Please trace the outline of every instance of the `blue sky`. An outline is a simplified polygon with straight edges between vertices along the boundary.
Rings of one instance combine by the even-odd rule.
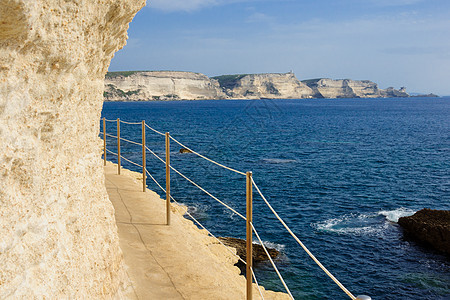
[[[450,0],[226,0],[148,0],[147,6],[140,11],[130,25],[128,44],[116,54],[110,65],[109,71],[132,70],[173,70],[199,72],[210,76],[226,74],[285,72],[294,71],[300,80],[323,77],[338,79],[367,79],[377,82],[381,88],[406,86],[408,92],[433,92],[442,95],[450,95]]]

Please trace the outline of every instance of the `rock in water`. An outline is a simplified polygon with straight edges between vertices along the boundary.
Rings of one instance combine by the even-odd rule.
[[[222,241],[223,244],[229,247],[235,248],[237,252],[236,254],[243,260],[246,261],[246,240],[230,237],[219,237],[218,239]],[[267,255],[264,250],[262,246],[258,244],[253,244],[252,250],[253,252],[253,263],[256,264],[260,262],[267,261],[268,259]],[[266,247],[271,257],[271,258],[275,258],[279,255],[279,251],[275,249],[269,248]],[[245,272],[245,265],[240,260],[236,264],[240,269],[242,273]]]
[[[181,153],[192,153],[192,151],[188,149],[184,148],[182,148],[178,151]]]
[[[50,0],[0,0],[0,265],[0,299],[107,299],[120,298],[121,288],[127,280],[114,217],[114,210],[106,192],[99,139],[99,121],[103,100],[104,78],[113,54],[125,45],[128,25],[138,10],[145,4],[145,0],[82,0],[72,1]]]
[[[422,209],[414,214],[413,216],[399,218],[398,223],[404,230],[406,236],[431,246],[435,249],[448,255],[450,255],[450,211],[446,210],[442,210]]]

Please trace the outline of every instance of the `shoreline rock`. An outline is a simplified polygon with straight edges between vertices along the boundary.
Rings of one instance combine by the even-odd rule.
[[[450,211],[446,210],[434,210],[425,208],[408,217],[403,217],[399,218],[398,223],[403,229],[406,237],[432,247],[436,250],[450,256]]]
[[[192,151],[188,149],[184,148],[181,148],[179,151],[179,153],[192,153]]]
[[[236,249],[236,253],[242,260],[246,261],[246,240],[237,238],[229,237],[218,237],[219,240],[225,245]],[[253,258],[253,264],[257,264],[269,260],[262,246],[258,244],[253,244],[253,255],[252,260]],[[272,259],[274,259],[279,256],[280,252],[275,249],[266,247]],[[245,264],[240,260],[235,264],[241,271],[241,273],[245,273]]]

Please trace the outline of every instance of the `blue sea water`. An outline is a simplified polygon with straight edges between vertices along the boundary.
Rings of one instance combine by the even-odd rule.
[[[403,238],[402,231],[396,223],[398,217],[412,214],[423,207],[450,210],[450,97],[443,98],[287,100],[231,100],[155,102],[104,102],[102,117],[132,121],[143,121],[161,132],[169,131],[172,136],[198,152],[235,169],[253,172],[254,180],[269,201],[295,233],[326,267],[355,295],[366,294],[375,299],[450,299],[450,258]],[[264,242],[281,250],[282,256],[275,261],[296,299],[349,299],[346,295],[322,272],[285,230],[254,190],[254,224]],[[171,142],[171,164],[216,196],[245,215],[245,177],[220,168],[192,154],[180,154],[178,145]],[[245,222],[179,176],[173,173],[171,190],[175,198],[189,207],[189,211],[217,236],[245,237]],[[260,264],[256,270],[258,281],[270,290],[285,291],[269,264]],[[147,146],[164,158],[164,137],[147,130]],[[147,153],[147,167],[159,182],[164,183],[164,165]],[[140,163],[142,150],[138,146],[122,142],[122,156]],[[140,126],[121,124],[121,137],[141,142]],[[107,122],[107,133],[115,134],[116,124]],[[107,139],[108,147],[114,152],[116,145],[114,139]],[[164,195],[149,178],[148,187]],[[136,167],[125,162],[124,166],[137,171]],[[111,154],[107,158],[116,161]]]

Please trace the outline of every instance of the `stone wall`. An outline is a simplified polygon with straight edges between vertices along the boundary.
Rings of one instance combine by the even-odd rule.
[[[98,137],[104,77],[113,54],[125,44],[129,22],[144,4],[145,0],[75,0],[71,1],[51,0],[0,0],[0,253],[0,298],[109,298],[120,295],[126,280],[112,207],[106,195],[101,157],[101,142]]]

